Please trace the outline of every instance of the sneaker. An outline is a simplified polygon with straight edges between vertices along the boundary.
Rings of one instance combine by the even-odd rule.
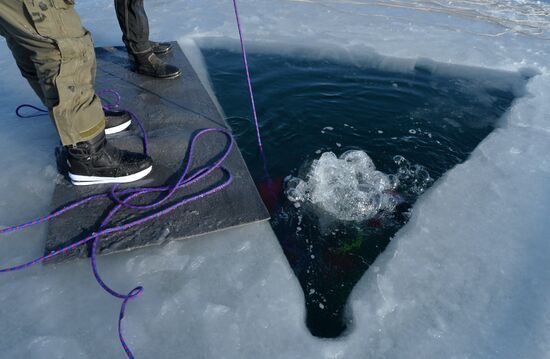
[[[159,42],[149,41],[151,46],[154,53],[158,55],[163,55],[168,53],[172,51],[173,45],[169,42]]]
[[[108,135],[116,134],[125,130],[130,126],[132,122],[132,118],[130,114],[126,111],[114,110],[104,110],[105,118],[106,122],[105,125],[105,134]]]
[[[140,74],[158,78],[161,79],[175,79],[181,75],[181,70],[175,66],[168,64],[157,56],[153,51],[143,54],[137,54],[129,56],[133,60],[135,71]]]
[[[69,168],[68,175],[74,185],[80,186],[113,183],[128,183],[136,181],[145,177],[152,171],[152,158],[143,154],[121,150],[109,144],[106,139],[104,132],[89,141],[77,143],[76,145],[66,146],[67,156],[67,160]]]

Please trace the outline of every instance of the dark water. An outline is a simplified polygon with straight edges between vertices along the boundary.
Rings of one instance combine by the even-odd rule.
[[[399,170],[393,156],[404,156],[410,163],[423,166],[434,180],[425,182],[419,189],[413,178],[402,183],[396,190],[406,202],[394,213],[363,222],[337,221],[303,207],[297,208],[280,193],[276,201],[267,194],[266,200],[273,217],[271,223],[285,253],[304,290],[307,309],[307,324],[313,334],[322,337],[336,337],[344,331],[348,324],[344,311],[346,301],[355,284],[408,219],[408,209],[426,188],[448,170],[465,160],[478,143],[493,130],[495,122],[510,105],[514,97],[510,92],[483,87],[477,82],[456,78],[438,78],[426,73],[405,74],[384,72],[364,67],[337,64],[320,60],[295,59],[274,55],[251,54],[250,59],[262,132],[269,170],[273,183],[269,188],[278,192],[283,178],[289,175],[303,177],[310,163],[323,152],[332,151],[338,155],[350,149],[362,149],[372,158],[378,170],[387,173],[395,173]],[[217,96],[227,116],[251,118],[250,108],[240,54],[219,50],[204,50],[204,54]],[[229,120],[249,168],[262,193],[266,194],[265,176],[258,153],[253,125],[249,120],[234,118]]]

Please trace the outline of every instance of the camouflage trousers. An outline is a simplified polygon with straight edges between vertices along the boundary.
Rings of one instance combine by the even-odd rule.
[[[74,8],[74,0],[0,0],[0,35],[4,37],[22,74],[48,109],[58,131],[61,141],[65,146],[88,140],[98,135],[104,130],[105,120],[100,100],[95,94],[94,87],[96,68],[95,54],[91,35],[82,25],[79,17]]]

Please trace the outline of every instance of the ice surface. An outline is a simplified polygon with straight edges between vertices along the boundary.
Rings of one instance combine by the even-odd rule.
[[[303,343],[309,342],[312,348],[315,340],[309,337],[304,323],[303,299],[299,285],[295,279],[268,224],[263,223],[228,231],[222,234],[140,250],[126,254],[106,256],[99,259],[100,270],[109,283],[122,290],[129,290],[138,284],[145,286],[145,291],[139,299],[129,305],[125,320],[127,337],[138,358],[235,358],[288,357],[281,348],[288,347],[288,353]],[[4,333],[0,338],[0,357],[8,359],[81,358],[124,358],[116,333],[116,324],[119,302],[100,290],[93,278],[87,261],[76,261],[71,263],[42,267],[4,276],[0,283],[0,330]],[[271,349],[258,344],[270,337]],[[292,338],[278,335],[285,333],[296,333]]]
[[[313,339],[304,326],[303,296],[269,227],[248,226],[233,232],[101,259],[101,272],[120,290],[141,282],[146,287],[143,297],[129,305],[126,321],[126,334],[138,358],[461,358],[550,358],[550,229],[545,225],[550,215],[550,126],[549,5],[545,2],[512,0],[428,1],[240,0],[244,30],[252,48],[354,63],[407,72],[418,65],[442,74],[483,78],[482,67],[533,75],[526,90],[501,121],[500,127],[484,140],[467,161],[451,170],[428,190],[413,207],[411,220],[397,235],[356,287],[349,305],[354,324],[345,337],[330,342]],[[116,337],[117,303],[95,285],[86,261],[0,276],[0,358],[123,358]],[[46,211],[55,179],[52,150],[57,138],[48,120],[18,120],[12,112],[18,103],[37,101],[27,84],[23,83],[3,40],[0,44],[0,107],[3,111],[0,134],[0,225],[8,226]],[[207,82],[197,46],[224,46],[235,49],[237,35],[230,0],[151,0],[147,2],[154,39],[178,39]],[[112,1],[80,1],[78,7],[99,46],[121,44]],[[44,230],[38,229],[0,242],[0,258],[5,266],[42,253]],[[469,71],[455,70],[454,64],[473,66]]]

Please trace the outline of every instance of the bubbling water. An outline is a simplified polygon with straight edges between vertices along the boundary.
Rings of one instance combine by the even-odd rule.
[[[432,180],[426,169],[419,165],[412,165],[403,156],[395,156],[394,160],[398,167],[397,173],[389,175],[377,170],[371,158],[364,151],[354,150],[345,152],[339,158],[332,152],[324,152],[319,159],[314,160],[305,178],[291,177],[287,178],[286,187],[286,197],[297,206],[309,205],[342,221],[363,221],[371,219],[381,214],[393,212],[404,199],[398,192],[402,188],[401,184],[405,185],[407,194],[420,194],[425,190]]]

